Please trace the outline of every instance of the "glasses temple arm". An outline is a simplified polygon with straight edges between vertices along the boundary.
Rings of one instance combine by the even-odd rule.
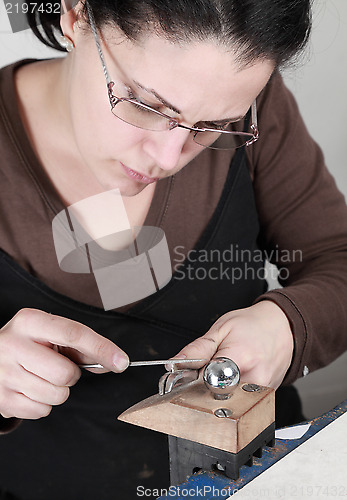
[[[257,114],[256,99],[255,99],[252,104],[251,109],[251,127],[254,132],[257,137],[259,133],[258,127],[257,116]]]
[[[108,86],[108,88],[111,82],[105,60],[101,49],[101,45],[99,36],[97,32],[94,16],[91,8],[89,4],[88,0],[85,1],[85,2],[87,9],[91,27],[95,40],[97,47],[103,70]]]

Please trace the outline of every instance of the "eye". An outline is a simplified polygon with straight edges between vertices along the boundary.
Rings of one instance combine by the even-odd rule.
[[[209,125],[209,127],[218,130],[226,130],[229,126],[231,122],[229,122],[227,123],[221,124],[213,123]]]
[[[219,123],[209,122],[200,122],[198,125],[199,127],[204,128],[219,130],[223,131],[224,130],[228,129],[228,128],[232,122],[222,123],[224,124]]]
[[[199,122],[198,126],[205,128],[210,128],[223,131],[224,130],[231,130],[233,124],[241,122],[244,118],[245,117],[241,117],[238,119],[234,120],[230,120],[226,122],[219,122],[207,121]]]
[[[152,107],[150,108],[152,109],[145,108],[147,107],[141,106],[140,102],[138,105],[136,102],[131,102],[132,106],[141,112],[147,114],[145,113],[150,113],[154,112],[151,110],[156,110],[156,108]]]
[[[144,112],[145,113],[149,113],[152,111],[150,110],[160,111],[160,108],[162,108],[162,106],[157,106],[146,103],[139,98],[139,97],[135,95],[130,87],[126,87],[128,95],[129,98],[134,100],[138,102],[140,104],[133,103],[134,107],[139,110]],[[144,106],[148,106],[152,109],[148,109],[140,105],[143,104]]]

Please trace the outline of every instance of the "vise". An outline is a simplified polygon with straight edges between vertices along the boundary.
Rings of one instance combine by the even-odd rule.
[[[162,376],[159,382],[159,393],[144,400],[131,407],[119,416],[119,420],[167,434],[169,443],[170,463],[170,485],[176,485],[184,481],[193,474],[201,470],[211,470],[218,471],[235,480],[239,478],[239,468],[243,465],[253,465],[253,456],[261,457],[263,446],[274,446],[275,434],[275,391],[271,388],[248,383],[240,383],[240,374],[237,365],[229,358],[217,358],[206,364],[201,377],[198,370],[177,370],[176,368]]]

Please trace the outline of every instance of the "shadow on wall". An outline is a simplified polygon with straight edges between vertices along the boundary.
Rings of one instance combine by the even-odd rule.
[[[307,419],[311,419],[329,411],[343,401],[347,399],[347,352],[328,366],[316,371],[304,378],[300,379],[294,384],[300,393],[303,405],[303,413]]]

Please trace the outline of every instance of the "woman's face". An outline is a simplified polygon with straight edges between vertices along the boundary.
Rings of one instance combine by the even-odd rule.
[[[140,43],[134,43],[126,39],[117,31],[109,27],[104,29],[102,47],[111,80],[115,81],[114,94],[119,97],[129,97],[126,86],[131,88],[133,95],[145,103],[177,119],[183,124],[190,126],[202,121],[213,121],[244,116],[253,101],[266,84],[273,70],[273,64],[269,61],[258,61],[251,66],[240,69],[233,54],[220,47],[212,41],[192,43],[180,46],[155,35],[150,35]],[[190,132],[180,128],[159,132],[140,129],[121,121],[111,113],[106,84],[94,37],[85,34],[78,28],[73,28],[74,51],[66,57],[68,81],[67,91],[70,123],[73,137],[83,165],[88,167],[90,172],[104,190],[119,188],[123,196],[135,196],[151,183],[177,173],[204,149],[195,143]]]

